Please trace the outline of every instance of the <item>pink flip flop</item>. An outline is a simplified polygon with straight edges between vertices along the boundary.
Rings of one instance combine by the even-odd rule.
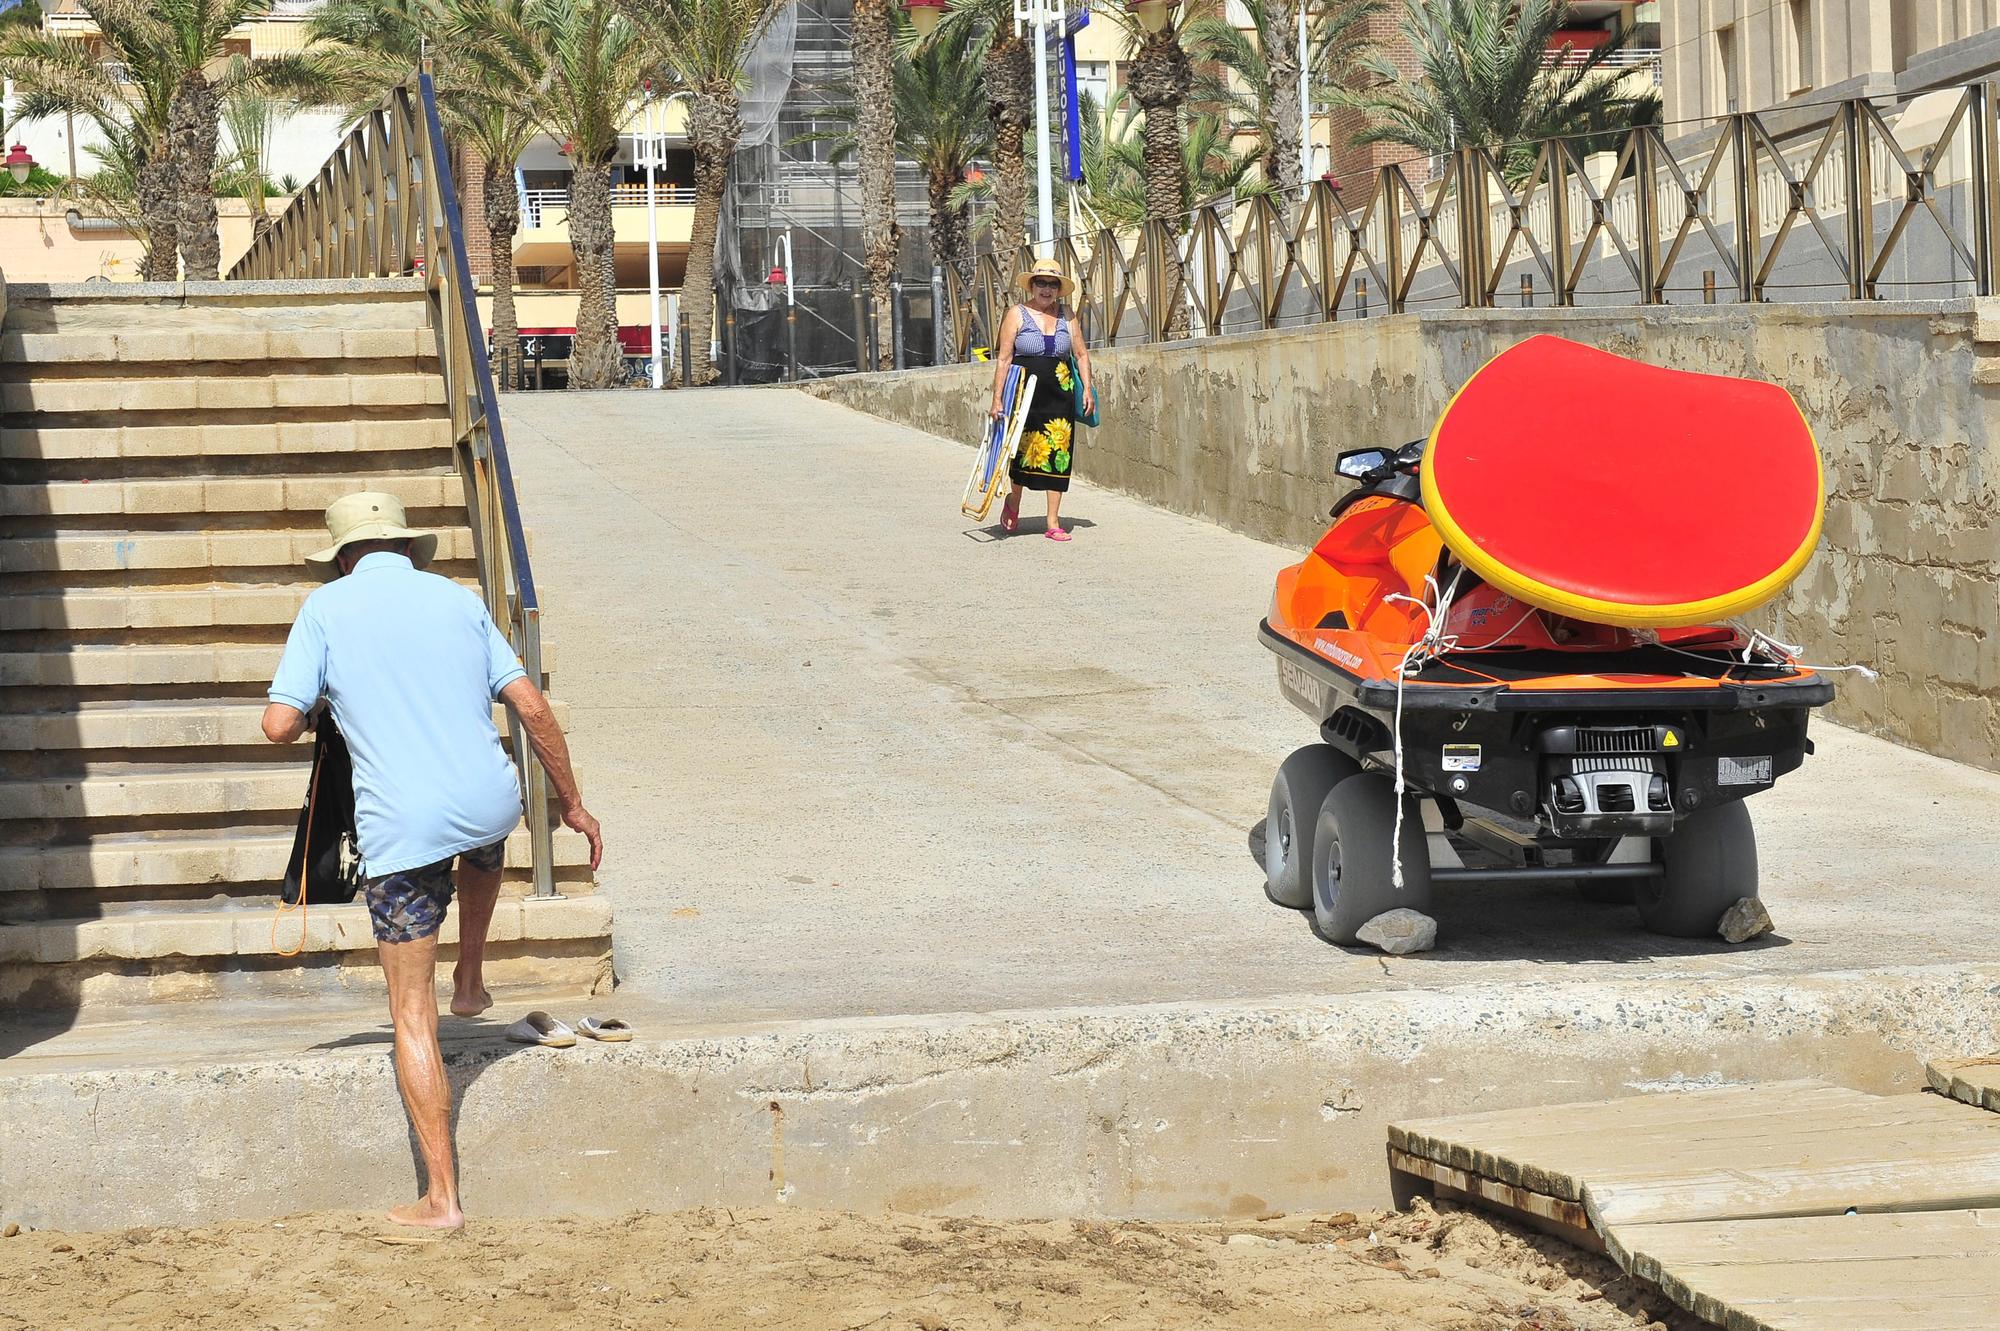
[[[1010,496],[1003,504],[1003,509],[1001,517],[1001,523],[1003,531],[1010,534],[1016,531],[1018,525],[1019,505],[1015,496]]]
[[[1049,528],[1045,534],[1048,539],[1061,542],[1069,542],[1072,538],[1070,533],[1057,525]]]

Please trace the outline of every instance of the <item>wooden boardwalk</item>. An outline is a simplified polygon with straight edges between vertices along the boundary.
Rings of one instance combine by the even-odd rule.
[[[1633,1097],[1608,1102],[1496,1112],[1390,1125],[1390,1161],[1401,1191],[1424,1190],[1501,1210],[1611,1256],[1623,1269],[1656,1284],[1679,1305],[1729,1331],[1882,1331],[2000,1324],[2000,1114],[1977,1106],[1999,1104],[2000,1062],[1964,1060],[1942,1070],[1947,1093],[1876,1096],[1808,1081]]]

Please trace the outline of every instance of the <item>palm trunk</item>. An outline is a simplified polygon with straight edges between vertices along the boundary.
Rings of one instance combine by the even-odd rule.
[[[179,272],[178,239],[180,223],[180,203],[177,174],[172,158],[163,150],[153,152],[136,173],[135,184],[136,201],[145,232],[145,257],[141,276],[147,281],[175,281]]]
[[[893,281],[899,249],[895,171],[896,123],[893,99],[893,35],[888,0],[855,0],[851,28],[862,217],[863,262],[871,290],[878,371],[894,368]]]
[[[1302,183],[1300,156],[1303,127],[1300,111],[1300,91],[1303,74],[1298,57],[1297,36],[1301,0],[1281,0],[1275,7],[1273,26],[1265,50],[1272,104],[1269,110],[1269,147],[1264,169],[1278,195],[1278,201],[1289,226],[1296,226]]]
[[[1146,218],[1158,238],[1157,298],[1166,308],[1152,313],[1168,340],[1188,337],[1189,321],[1178,242],[1185,229],[1188,187],[1179,110],[1192,88],[1192,63],[1172,29],[1146,37],[1131,65],[1131,88],[1144,113],[1141,127],[1145,181]]]
[[[695,155],[695,202],[681,302],[688,327],[689,348],[682,382],[692,386],[710,384],[717,376],[709,351],[714,332],[714,261],[720,212],[732,154],[742,131],[742,122],[734,96],[701,93],[690,99],[687,134]]]
[[[515,268],[511,246],[519,224],[519,203],[512,163],[487,159],[484,169],[485,221],[488,230],[493,296],[493,348],[502,371],[497,386],[506,392],[512,385],[507,372],[518,367],[520,342],[515,302]]]
[[[617,383],[620,360],[615,283],[613,221],[609,194],[610,174],[608,162],[586,161],[580,147],[571,181],[568,223],[580,297],[570,359],[569,386],[580,389],[610,388]]]
[[[219,225],[213,187],[218,141],[218,103],[211,85],[200,71],[192,71],[183,76],[172,101],[169,117],[170,150],[178,168],[179,206],[179,244],[184,281],[216,280],[219,276]]]
[[[1031,53],[1024,39],[997,33],[985,57],[982,75],[994,128],[994,250],[1004,280],[1012,280],[1026,233],[1027,174],[1025,145],[1034,96]]]
[[[966,221],[964,213],[950,204],[950,195],[957,182],[955,173],[940,167],[932,167],[926,178],[930,245],[934,264],[944,276],[945,308],[936,315],[944,321],[942,343],[951,348],[954,356],[964,354],[956,339],[957,308],[952,294],[969,289],[970,275],[966,261]]]

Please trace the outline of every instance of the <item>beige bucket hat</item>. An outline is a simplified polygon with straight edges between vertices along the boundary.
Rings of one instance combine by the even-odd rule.
[[[1064,272],[1060,264],[1054,259],[1045,258],[1038,260],[1027,270],[1016,277],[1016,287],[1024,293],[1028,291],[1033,280],[1039,277],[1053,277],[1061,282],[1060,298],[1064,300],[1069,299],[1076,289],[1076,282]]]
[[[411,542],[410,557],[415,568],[424,568],[435,555],[438,539],[437,534],[413,530],[407,527],[403,505],[395,496],[380,492],[360,492],[337,499],[326,511],[326,524],[333,539],[330,546],[305,556],[307,563],[323,572],[333,571],[338,554],[345,545],[355,542],[377,540],[406,540]]]

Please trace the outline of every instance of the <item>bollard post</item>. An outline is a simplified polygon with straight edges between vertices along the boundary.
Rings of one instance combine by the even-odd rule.
[[[932,365],[942,365],[948,363],[949,359],[946,330],[944,280],[941,266],[934,266],[931,278],[931,310],[933,337]]]
[[[905,315],[902,283],[898,277],[891,282],[892,355],[894,368],[899,371],[907,368],[905,341]]]
[[[788,303],[786,310],[785,330],[786,344],[787,380],[795,383],[799,378],[799,368],[797,352],[797,328],[796,305]]]
[[[1705,270],[1703,277],[1704,304],[1711,305],[1715,303],[1716,283],[1714,270]]]
[[[868,324],[865,294],[858,279],[850,279],[850,289],[854,307],[856,372],[865,372],[871,364],[868,352]]]
[[[1368,294],[1367,279],[1359,276],[1356,280],[1356,301],[1358,317],[1365,319],[1368,315]]]
[[[737,382],[737,368],[736,312],[732,303],[726,310],[724,320],[726,386],[735,386]]]
[[[1534,293],[1532,273],[1524,273],[1521,277],[1520,303],[1524,309],[1533,306]]]

